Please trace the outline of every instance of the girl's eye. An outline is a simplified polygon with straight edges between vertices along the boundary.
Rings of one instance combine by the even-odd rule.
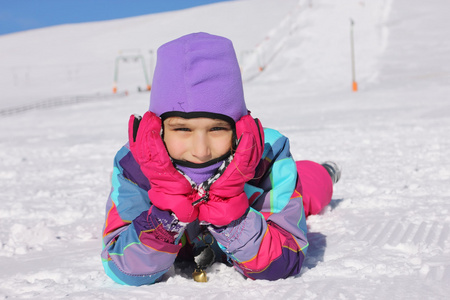
[[[223,127],[214,127],[210,129],[212,130],[210,131],[214,131],[229,130],[227,128]]]
[[[188,128],[179,127],[181,128],[176,128],[173,130],[178,131],[183,131],[188,132],[191,130]]]

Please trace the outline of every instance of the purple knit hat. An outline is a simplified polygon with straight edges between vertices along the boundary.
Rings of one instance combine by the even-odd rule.
[[[163,45],[158,49],[157,60],[150,99],[150,111],[163,118],[171,116],[179,116],[187,118],[204,117],[221,118],[231,122],[230,118],[235,122],[248,113],[245,103],[240,69],[232,43],[229,39],[205,33],[193,33],[179,38]]]

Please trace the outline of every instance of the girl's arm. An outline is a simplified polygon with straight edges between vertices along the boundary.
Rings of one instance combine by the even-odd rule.
[[[299,273],[305,256],[308,245],[306,234],[307,230],[301,195],[295,189],[297,178],[297,171],[295,163],[290,154],[288,139],[275,131],[265,129],[266,143],[262,163],[258,166],[259,171],[256,176],[262,178],[253,185],[247,184],[246,193],[253,203],[247,214],[227,226],[218,228],[211,227],[211,232],[238,270],[249,278],[274,280],[291,276]]]
[[[128,149],[124,146],[116,155],[112,177],[112,188],[106,206],[106,218],[104,227],[103,238],[102,262],[107,275],[119,283],[129,285],[139,285],[155,283],[172,265],[181,246],[175,239],[181,232],[168,232],[161,223],[161,211],[152,210],[147,192],[149,187],[148,181],[141,173],[137,164]],[[171,218],[168,213],[162,218]],[[167,221],[173,221],[173,218]]]

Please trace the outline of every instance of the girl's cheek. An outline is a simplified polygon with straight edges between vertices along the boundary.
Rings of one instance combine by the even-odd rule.
[[[183,149],[182,145],[184,144],[178,139],[173,137],[170,138],[165,140],[166,147],[169,154],[171,156],[175,158],[178,158]]]
[[[222,154],[224,154],[230,150],[231,150],[232,145],[232,141],[231,137],[224,137],[215,142],[218,147],[217,150]]]

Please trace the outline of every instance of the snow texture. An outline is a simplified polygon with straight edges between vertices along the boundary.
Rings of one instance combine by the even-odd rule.
[[[219,3],[180,11],[102,22],[59,26],[0,36],[0,184],[1,196],[0,219],[0,299],[143,299],[317,299],[446,299],[450,291],[450,117],[450,27],[448,16],[450,2],[446,0],[350,0],[346,1],[304,0],[241,0]],[[321,214],[308,219],[310,249],[300,276],[274,282],[246,280],[232,268],[217,263],[208,268],[209,283],[198,283],[182,270],[171,269],[162,282],[151,286],[129,287],[116,284],[104,274],[100,261],[101,239],[105,203],[110,189],[109,179],[114,154],[126,140],[128,116],[133,113],[143,114],[147,110],[149,93],[137,93],[137,87],[146,87],[141,65],[132,61],[119,64],[118,94],[111,95],[116,55],[143,54],[149,69],[154,65],[154,51],[160,44],[196,30],[227,36],[233,40],[242,66],[247,105],[265,126],[277,129],[290,137],[294,159],[335,160],[344,168],[341,180],[336,186],[332,202]],[[350,19],[353,23],[357,92],[351,91]]]

